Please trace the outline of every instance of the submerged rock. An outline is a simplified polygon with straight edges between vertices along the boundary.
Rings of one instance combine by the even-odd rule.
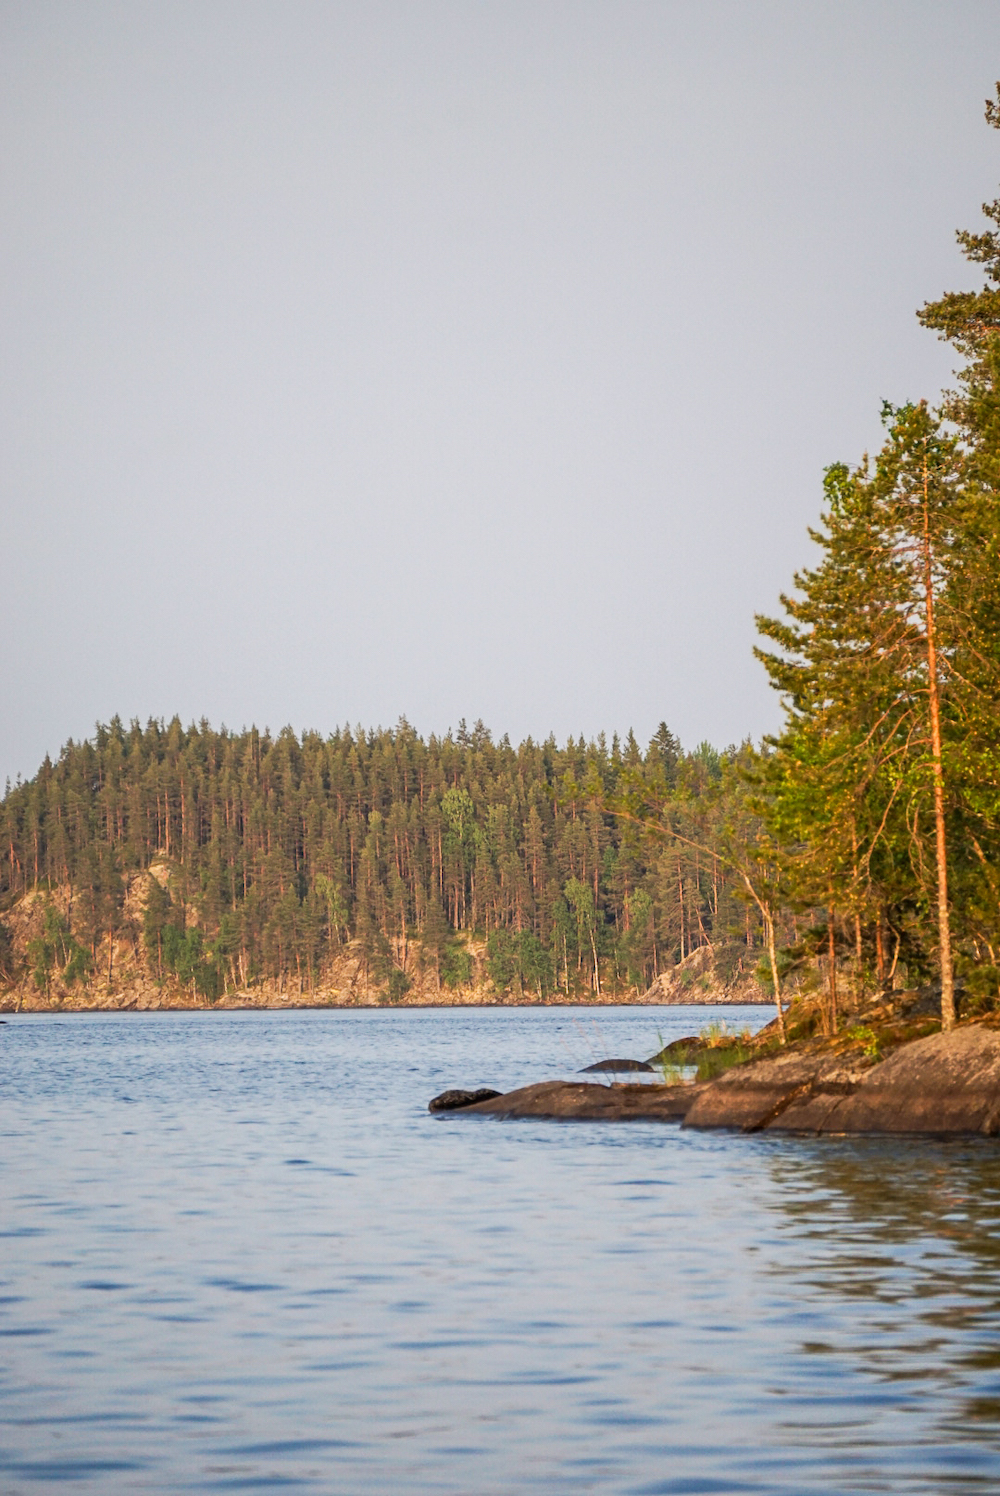
[[[431,1113],[457,1110],[501,1096],[502,1093],[490,1088],[482,1088],[475,1090],[450,1089],[441,1093],[430,1101],[428,1108]]]
[[[586,1074],[596,1072],[617,1073],[638,1072],[653,1073],[653,1065],[647,1062],[624,1058],[618,1059],[612,1058],[600,1061],[583,1068],[580,1073]]]

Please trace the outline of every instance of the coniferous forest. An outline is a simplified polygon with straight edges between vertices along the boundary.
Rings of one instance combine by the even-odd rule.
[[[635,741],[497,744],[483,725],[424,742],[404,721],[391,731],[341,730],[331,736],[214,731],[205,723],[185,730],[178,721],[125,728],[116,720],[8,793],[2,807],[5,897],[64,889],[62,905],[49,900],[46,929],[33,940],[31,956],[39,985],[55,976],[104,980],[97,956],[126,941],[159,979],[172,976],[210,998],[265,978],[313,992],[329,964],[351,947],[368,983],[398,1000],[418,972],[438,985],[458,987],[473,979],[469,939],[478,935],[494,987],[541,997],[648,986],[657,973],[710,940],[729,946],[735,963],[749,962],[759,926],[719,860],[697,849],[654,844],[604,805],[629,777],[676,798],[679,822],[702,830],[717,812],[723,760],[707,745],[685,756],[664,725],[643,754]],[[131,879],[151,868],[139,921],[128,914],[126,892]]]
[[[721,983],[753,970],[772,994],[822,993],[825,1026],[836,1028],[838,1004],[901,981],[937,983],[945,1028],[964,1004],[980,1011],[1000,1001],[1000,200],[984,206],[987,228],[957,235],[982,284],[924,304],[919,321],[952,346],[959,364],[955,388],[939,399],[883,406],[884,441],[877,454],[827,468],[814,565],[798,574],[778,616],[759,618],[759,659],[783,702],[784,728],[761,745],[685,752],[664,724],[644,750],[635,740],[497,743],[483,725],[424,740],[402,719],[394,730],[340,729],[332,735],[215,731],[206,724],[111,722],[8,791],[0,805],[0,977],[46,992],[114,983],[116,959],[141,963],[149,977],[211,1000],[265,982],[311,994],[349,957],[368,991],[400,1001],[415,979],[456,990],[485,975],[495,991],[539,999],[637,992],[706,946]],[[30,930],[18,941],[16,911],[31,902]],[[1000,129],[1000,84],[986,121]]]

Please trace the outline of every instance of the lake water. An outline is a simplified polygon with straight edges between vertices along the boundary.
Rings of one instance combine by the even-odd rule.
[[[447,1493],[926,1493],[1000,1487],[1000,1153],[995,1142],[805,1140],[690,1133],[668,1125],[509,1123],[428,1115],[426,1101],[448,1085],[512,1085],[572,1072],[607,1053],[638,1057],[720,1015],[715,1009],[519,1009],[9,1017],[0,1034],[0,1491]],[[771,1015],[755,1008],[724,1015],[757,1025]]]

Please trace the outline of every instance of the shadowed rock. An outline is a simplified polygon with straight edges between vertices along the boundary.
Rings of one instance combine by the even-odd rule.
[[[462,1109],[465,1115],[486,1116],[504,1119],[531,1119],[598,1121],[680,1121],[700,1088],[693,1086],[601,1085],[590,1082],[550,1081],[528,1086]]]
[[[652,1073],[654,1067],[649,1063],[632,1059],[620,1059],[612,1058],[600,1061],[583,1068],[580,1073],[606,1072],[611,1073],[640,1072]]]
[[[500,1096],[502,1093],[490,1088],[482,1088],[475,1090],[449,1089],[430,1100],[428,1108],[431,1113],[459,1110]]]

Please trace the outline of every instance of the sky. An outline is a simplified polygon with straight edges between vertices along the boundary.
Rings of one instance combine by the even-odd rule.
[[[310,729],[409,722],[425,735],[479,720],[513,740],[634,730],[644,743],[664,719],[687,746],[755,739],[780,725],[780,704],[752,655],[755,612],[772,612],[811,552],[824,466],[878,447],[881,401],[937,396],[955,359],[913,316],[924,301],[977,281],[954,244],[1000,181],[1000,137],[983,123],[983,102],[1000,74],[1000,11],[993,0],[905,0],[493,3],[172,0],[172,4],[4,0],[0,23],[0,786],[112,716]]]

